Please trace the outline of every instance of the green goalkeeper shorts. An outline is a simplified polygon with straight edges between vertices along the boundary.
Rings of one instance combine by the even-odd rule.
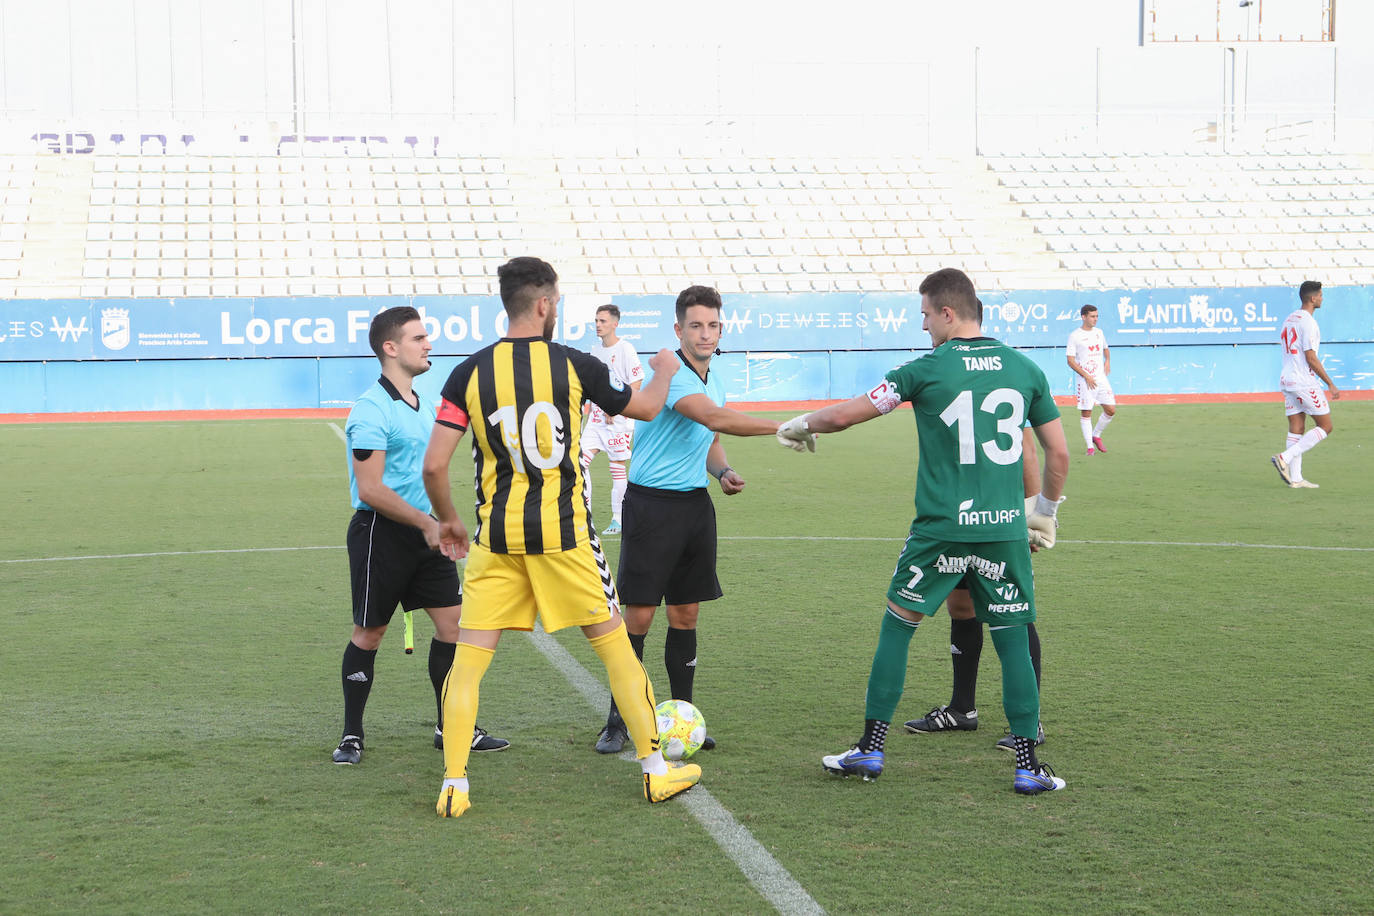
[[[1035,621],[1033,574],[1028,540],[968,543],[923,539],[912,533],[906,540],[887,594],[888,601],[897,607],[932,616],[956,586],[969,587],[977,619],[992,626],[1024,624]]]

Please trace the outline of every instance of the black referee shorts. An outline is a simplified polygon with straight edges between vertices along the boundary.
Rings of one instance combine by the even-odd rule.
[[[346,541],[350,564],[354,623],[362,628],[388,625],[398,604],[405,610],[461,605],[461,587],[455,563],[429,547],[419,529],[396,522],[374,511],[358,510],[349,523]]]
[[[717,542],[716,518],[712,501],[706,488],[683,491],[664,490],[629,484],[622,508],[622,543],[617,574],[617,588],[623,605],[689,604],[720,598],[723,593],[716,574]]]

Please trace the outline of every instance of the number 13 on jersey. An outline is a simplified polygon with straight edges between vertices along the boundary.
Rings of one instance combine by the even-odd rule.
[[[997,418],[995,437],[979,443],[975,439],[974,395],[971,390],[961,391],[939,416],[949,426],[956,430],[959,446],[959,463],[964,464],[975,464],[977,459],[977,448],[981,447],[984,454],[997,465],[1010,465],[1022,458],[1022,439],[1021,430],[1025,417],[1024,398],[1018,390],[1007,388],[998,388],[989,393],[979,405],[980,412],[997,415],[1005,404],[1011,407],[1010,416]],[[1009,440],[1009,447],[1003,449],[998,443],[1003,435]]]

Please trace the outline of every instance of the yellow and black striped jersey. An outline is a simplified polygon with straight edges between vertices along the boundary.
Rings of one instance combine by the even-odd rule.
[[[539,554],[570,550],[588,541],[588,514],[580,456],[582,403],[589,399],[608,414],[617,415],[627,406],[633,391],[612,380],[605,365],[587,353],[538,338],[505,338],[469,357],[454,370],[444,386],[436,421],[454,429],[471,429],[476,499],[477,527],[472,539],[494,553]]]

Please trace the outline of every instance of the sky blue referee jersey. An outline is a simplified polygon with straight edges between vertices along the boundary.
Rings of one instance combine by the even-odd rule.
[[[422,475],[423,460],[435,420],[435,407],[416,391],[417,407],[406,402],[392,383],[383,376],[359,397],[349,414],[345,427],[351,497],[355,509],[373,509],[359,498],[352,453],[356,448],[387,452],[382,482],[418,510],[430,514],[431,504],[424,487]]]
[[[718,406],[725,406],[725,386],[720,377],[709,372],[704,382],[678,350],[683,366],[672,378],[664,409],[652,421],[637,421],[628,481],[636,485],[668,490],[685,491],[709,486],[710,479],[706,466],[706,457],[715,435],[709,428],[677,412],[673,407],[680,398],[694,394],[705,394]]]

